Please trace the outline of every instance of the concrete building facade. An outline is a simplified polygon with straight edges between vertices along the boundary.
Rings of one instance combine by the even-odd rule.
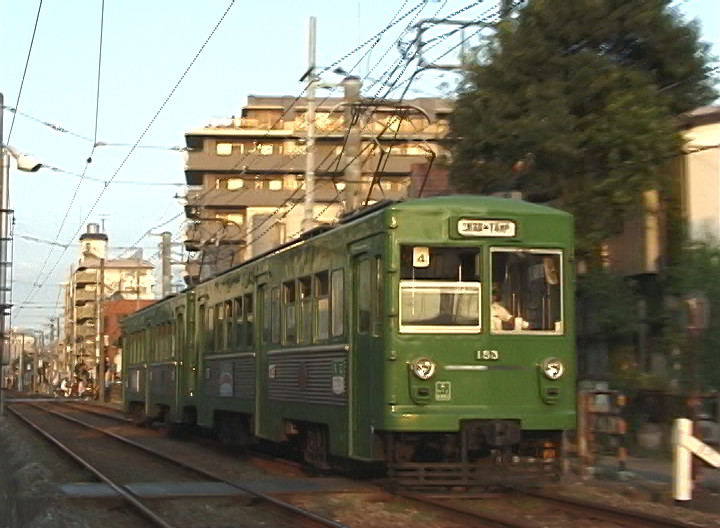
[[[210,276],[285,242],[300,234],[304,209],[306,158],[306,116],[308,100],[289,97],[249,96],[240,116],[210,123],[207,127],[186,132],[187,155],[185,172],[187,184],[192,187],[187,196],[186,215],[189,223],[186,233],[186,248],[195,255],[187,262],[186,273],[188,283]],[[347,207],[350,189],[366,203],[406,196],[412,164],[441,157],[445,151],[440,142],[447,132],[447,117],[451,109],[449,101],[433,98],[421,98],[404,101],[357,100],[351,104],[344,98],[318,98],[315,123],[316,133],[314,160],[315,196],[312,216],[317,223],[333,222]],[[357,154],[348,156],[349,126],[359,137]],[[357,169],[358,181],[351,181],[345,176],[350,165]]]
[[[87,232],[80,236],[80,255],[71,269],[65,290],[64,328],[65,332],[65,363],[69,372],[80,362],[84,362],[92,373],[97,363],[98,355],[105,347],[107,331],[101,337],[98,322],[105,312],[108,299],[131,301],[126,305],[129,314],[153,301],[154,297],[152,289],[155,281],[153,274],[153,264],[139,257],[129,258],[108,258],[108,238],[105,233],[101,233],[97,224],[89,224]],[[110,356],[109,360],[112,364],[116,359]]]

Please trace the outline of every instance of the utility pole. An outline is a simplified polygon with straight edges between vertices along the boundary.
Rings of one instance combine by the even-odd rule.
[[[19,373],[18,386],[18,390],[22,392],[24,389],[24,375],[25,367],[24,362],[25,340],[25,334],[21,332],[21,347],[19,359]]]
[[[308,27],[308,68],[303,78],[307,80],[306,138],[306,158],[305,181],[304,213],[302,226],[304,231],[308,231],[314,227],[314,184],[315,176],[314,172],[315,136],[315,118],[316,102],[315,98],[316,80],[314,73],[316,54],[316,17],[310,17]]]
[[[9,232],[8,228],[9,210],[9,169],[10,161],[3,140],[3,133],[4,95],[0,92],[0,373],[4,373],[5,354],[6,312],[9,308],[7,300],[8,287],[7,282],[8,248]],[[2,387],[0,385],[0,415],[5,415],[4,394]]]
[[[167,231],[162,233],[161,251],[162,257],[162,296],[163,298],[171,294],[171,280],[172,276],[171,265],[171,242],[172,234]]]
[[[77,343],[77,331],[76,294],[76,278],[73,271],[73,267],[71,264],[70,294],[71,306],[69,316],[71,317],[72,333],[72,359],[69,365],[70,372],[72,373],[78,358]]]
[[[349,76],[343,80],[345,106],[344,115],[345,122],[348,128],[348,135],[343,157],[345,185],[343,200],[346,214],[359,208],[362,203],[362,186],[360,153],[361,143],[361,129],[359,125],[359,115],[355,114],[360,111],[356,104],[360,99],[360,93],[362,84],[360,78]]]
[[[98,337],[96,355],[98,358],[98,386],[99,390],[98,395],[101,402],[105,402],[105,346],[104,323],[104,308],[105,286],[105,258],[100,258],[100,287],[98,305],[98,320],[97,324],[98,332]]]

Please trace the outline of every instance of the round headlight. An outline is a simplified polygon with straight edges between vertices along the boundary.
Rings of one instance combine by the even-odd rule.
[[[420,379],[425,380],[430,379],[434,375],[436,368],[436,363],[429,359],[425,358],[420,358],[413,361],[410,365],[412,372]]]
[[[556,380],[563,376],[564,372],[564,365],[560,359],[556,358],[548,358],[543,361],[542,366],[542,370],[546,377],[552,380]]]

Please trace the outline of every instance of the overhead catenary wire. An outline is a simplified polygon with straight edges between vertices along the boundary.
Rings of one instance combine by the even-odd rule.
[[[297,189],[291,196],[287,198],[285,202],[275,209],[271,214],[267,216],[265,220],[245,233],[244,237],[245,237],[257,230],[274,217],[279,212],[285,208],[299,189]],[[268,233],[278,222],[282,221],[297,204],[299,202],[295,202],[292,206],[285,210],[281,216],[271,225],[258,235],[254,236],[251,242],[247,243],[245,247],[248,247]],[[388,71],[390,71],[389,77],[391,77],[397,69],[402,61],[402,58],[391,65],[381,77],[388,75]],[[414,21],[420,13],[420,11],[418,11],[397,40],[398,40],[413,27],[413,23]],[[376,64],[368,71],[368,75],[381,63],[383,58],[387,55],[387,51]],[[331,203],[326,206],[318,217],[322,215],[337,199],[340,193],[336,193],[336,198]],[[408,63],[406,63],[405,68],[401,71],[396,80],[402,77],[403,74]],[[363,154],[366,149],[363,149],[359,154],[354,157],[352,161]],[[342,151],[337,157],[338,164],[339,163],[342,155]],[[376,100],[382,86],[376,93],[374,97]],[[467,9],[460,9],[454,14],[458,14]],[[362,62],[363,58],[361,57],[357,64],[353,68]],[[380,135],[389,127],[390,123],[388,124]],[[442,5],[441,8],[437,10],[435,14],[436,14],[442,9]],[[471,5],[476,5],[482,2],[477,2]],[[320,103],[324,103],[327,99],[327,97]],[[395,43],[388,48],[392,49]],[[287,113],[287,110],[278,121]],[[373,47],[377,44],[377,40],[373,45]],[[318,166],[318,167],[322,166],[323,161]],[[344,150],[345,144],[343,144],[343,152]],[[219,229],[216,233],[217,235],[220,231]],[[297,97],[293,104],[298,100]],[[369,53],[372,49],[365,53]],[[240,163],[236,163],[237,166]]]
[[[24,84],[30,61],[41,12],[42,8],[43,0],[40,0],[35,21],[32,35],[24,68],[16,102],[14,107],[18,108],[23,90]],[[13,118],[11,124],[8,134],[8,138],[6,143],[10,143],[15,121],[16,114],[13,114]],[[2,138],[0,138],[0,143],[2,143]]]
[[[73,235],[70,241],[74,240],[85,222],[90,216],[97,206],[100,200],[109,186],[125,165],[130,157],[157,119],[204,50],[220,26],[235,3],[235,0],[231,0],[227,7],[214,27],[206,39],[188,65],[163,102],[150,120],[145,128],[101,191],[94,202],[84,220]],[[32,288],[25,300],[17,307],[17,313],[20,313],[25,302],[32,299],[33,295],[39,290],[52,274],[59,264],[62,257],[67,250],[65,247],[44,280],[39,280],[44,270],[44,265],[39,274],[38,284],[38,288]],[[52,248],[46,260],[47,261],[52,252]]]

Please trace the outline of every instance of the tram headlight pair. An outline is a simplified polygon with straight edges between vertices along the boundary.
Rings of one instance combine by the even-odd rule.
[[[551,357],[544,360],[541,365],[541,369],[546,377],[551,380],[556,380],[562,377],[564,373],[565,369],[563,362],[558,358]]]
[[[410,364],[410,368],[415,375],[417,377],[422,380],[428,380],[434,375],[437,364],[430,359],[426,358],[419,358],[414,360]]]

